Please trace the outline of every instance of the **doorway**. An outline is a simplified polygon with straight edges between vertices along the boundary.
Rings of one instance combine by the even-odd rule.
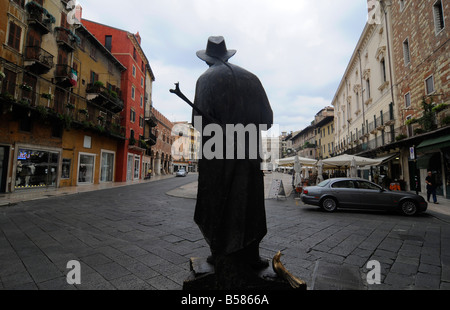
[[[9,147],[7,146],[0,146],[0,193],[5,193],[6,191],[7,179],[8,171],[9,151]]]

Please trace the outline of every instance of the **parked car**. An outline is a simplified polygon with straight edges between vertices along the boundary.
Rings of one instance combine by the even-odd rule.
[[[186,177],[188,173],[185,169],[179,169],[176,173],[176,177]]]
[[[359,209],[384,210],[397,210],[404,214],[409,216],[426,211],[428,205],[423,197],[409,192],[393,191],[387,190],[376,184],[364,179],[356,178],[333,178],[324,181],[315,186],[304,187],[301,195],[301,199],[305,204],[318,206],[328,212],[335,212],[338,208]]]

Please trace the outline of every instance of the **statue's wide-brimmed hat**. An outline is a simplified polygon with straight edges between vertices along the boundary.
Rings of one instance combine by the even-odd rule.
[[[212,36],[208,38],[207,49],[199,51],[196,53],[199,58],[209,63],[215,63],[221,60],[225,62],[236,54],[236,50],[227,50],[226,44],[224,38],[221,36]]]

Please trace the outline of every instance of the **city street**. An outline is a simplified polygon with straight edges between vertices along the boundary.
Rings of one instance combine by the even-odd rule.
[[[183,281],[189,276],[189,258],[209,256],[209,249],[193,219],[195,202],[188,188],[195,188],[196,174],[191,174],[184,178],[169,177],[158,181],[18,203],[13,205],[0,207],[0,289],[83,289],[182,290]],[[282,261],[289,271],[306,282],[311,290],[332,289],[382,290],[399,289],[450,289],[450,217],[433,211],[414,217],[405,217],[394,213],[378,212],[341,211],[331,214],[322,212],[318,208],[303,205],[292,197],[266,200],[268,233],[261,245],[263,258],[271,258],[279,251],[283,252]],[[81,284],[68,285],[66,276],[72,269],[67,267],[68,262],[74,260],[81,263]],[[380,284],[369,284],[367,278],[373,267],[366,266],[370,260],[380,262]]]

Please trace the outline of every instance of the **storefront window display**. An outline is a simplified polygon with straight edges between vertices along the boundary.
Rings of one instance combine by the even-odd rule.
[[[101,166],[101,170],[100,181],[103,182],[112,182],[113,180],[114,166],[114,153],[104,152],[102,152]]]
[[[30,188],[35,188],[51,186],[56,186],[59,157],[59,153],[38,150],[26,149],[19,149],[17,160],[15,189]]]
[[[92,184],[94,180],[93,178],[94,174],[95,155],[84,154],[80,154],[79,168],[78,179],[78,183]]]

